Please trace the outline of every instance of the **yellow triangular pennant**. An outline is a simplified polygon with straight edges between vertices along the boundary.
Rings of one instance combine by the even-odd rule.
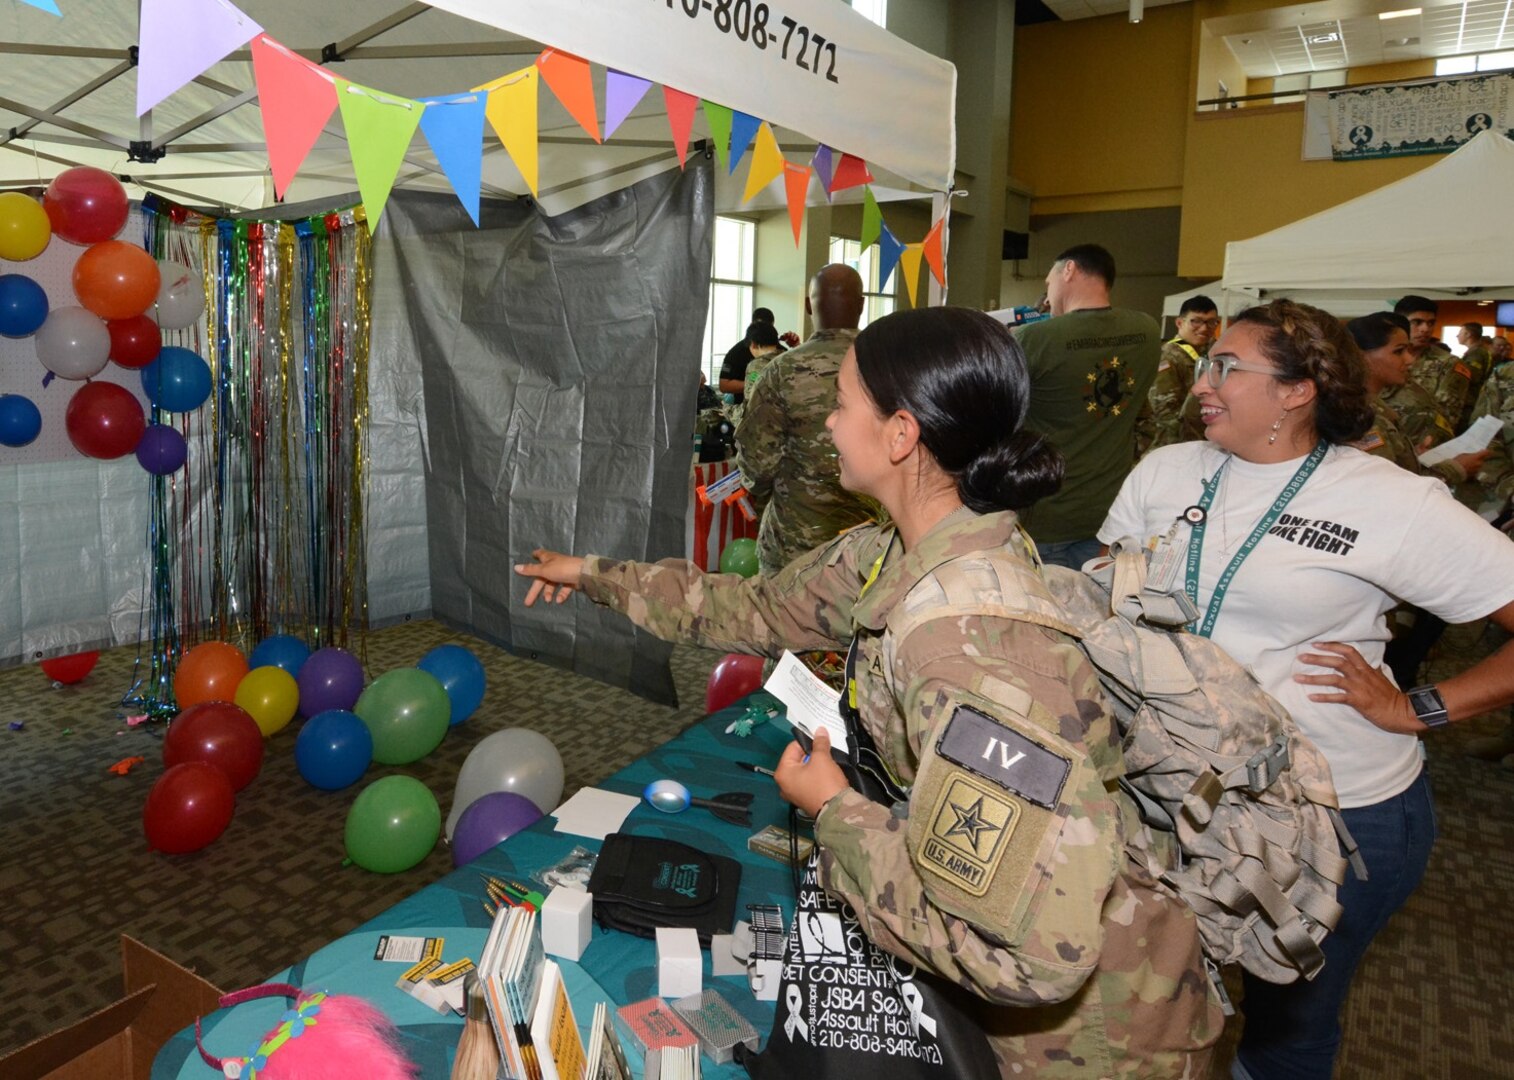
[[[486,117],[534,196],[538,189],[538,91],[539,71],[534,64],[475,88],[475,92],[487,92]]]
[[[923,244],[916,243],[905,246],[899,257],[899,264],[905,283],[910,306],[915,308],[920,265],[923,254]]]
[[[742,202],[750,201],[754,196],[784,172],[785,160],[770,126],[765,121],[759,128],[751,158],[747,180]]]
[[[366,211],[370,232],[375,229],[424,108],[420,102],[384,94],[337,78],[335,86],[355,175]]]

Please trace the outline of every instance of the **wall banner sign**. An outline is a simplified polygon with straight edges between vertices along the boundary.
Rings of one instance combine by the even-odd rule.
[[[1357,160],[1451,152],[1484,130],[1494,130],[1514,138],[1514,72],[1501,72],[1403,85],[1385,85],[1329,91],[1330,154],[1334,160]]]

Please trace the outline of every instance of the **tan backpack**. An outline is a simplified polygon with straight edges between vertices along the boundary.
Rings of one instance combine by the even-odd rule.
[[[1335,897],[1348,863],[1363,880],[1367,874],[1340,816],[1329,765],[1277,701],[1263,691],[1252,675],[1207,638],[1150,622],[1148,613],[1173,620],[1171,601],[1145,591],[1146,554],[1134,540],[1112,545],[1113,560],[1091,575],[1052,566],[1043,568],[1046,581],[1098,673],[1122,733],[1126,774],[1121,783],[1137,804],[1146,827],[1129,841],[1154,875],[1178,892],[1197,914],[1204,953],[1215,964],[1238,963],[1257,977],[1279,984],[1313,977],[1325,963],[1318,944],[1337,923],[1342,909]]]

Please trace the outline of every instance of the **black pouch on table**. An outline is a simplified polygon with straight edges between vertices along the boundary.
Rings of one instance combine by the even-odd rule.
[[[587,887],[594,898],[594,918],[601,927],[624,931],[640,937],[652,938],[659,927],[684,927],[696,929],[702,946],[708,947],[713,934],[730,932],[734,922],[742,868],[736,861],[663,838],[615,833],[606,837]]]

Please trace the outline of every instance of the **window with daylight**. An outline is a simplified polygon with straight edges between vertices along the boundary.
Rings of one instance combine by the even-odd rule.
[[[880,27],[886,27],[887,0],[851,0],[851,7],[860,14]]]
[[[1501,51],[1441,58],[1436,61],[1436,76],[1442,76],[1501,70],[1514,68],[1514,50],[1501,50]]]
[[[859,328],[868,326],[869,322],[895,311],[898,301],[894,291],[879,286],[879,250],[876,244],[861,252],[859,241],[832,236],[830,240],[829,262],[844,263],[856,269],[863,280],[865,302]]]
[[[703,370],[712,387],[718,385],[718,373],[727,350],[745,335],[754,305],[755,271],[755,223],[738,218],[717,216],[715,223],[708,312],[704,338]]]

